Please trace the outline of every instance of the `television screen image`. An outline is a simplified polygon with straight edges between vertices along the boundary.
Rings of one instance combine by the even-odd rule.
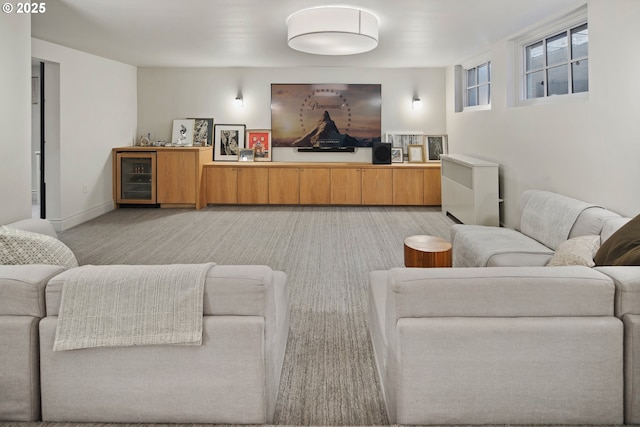
[[[373,143],[381,141],[381,84],[271,84],[271,126],[273,147],[371,147]]]

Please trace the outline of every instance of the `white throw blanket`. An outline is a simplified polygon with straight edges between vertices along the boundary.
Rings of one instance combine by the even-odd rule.
[[[536,191],[529,199],[524,207],[521,219],[521,229],[522,233],[537,240],[551,249],[555,250],[559,244],[568,239],[572,227],[581,212],[590,207],[594,207],[595,205],[555,193],[543,191]]]
[[[143,266],[123,265],[85,266],[72,270],[64,283],[54,346],[54,351],[99,347],[117,347],[141,345],[161,345],[168,344],[201,345],[202,335],[204,284],[208,271],[215,263],[201,264],[186,264]]]

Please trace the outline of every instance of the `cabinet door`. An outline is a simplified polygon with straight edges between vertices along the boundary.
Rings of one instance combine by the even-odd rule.
[[[268,169],[263,167],[238,167],[238,198],[237,202],[240,204],[269,204],[269,176]]]
[[[195,152],[165,151],[159,151],[157,154],[157,199],[158,203],[173,204],[196,204],[197,172],[197,161]]]
[[[217,204],[236,204],[238,200],[238,169],[234,167],[205,167],[206,203]]]
[[[302,168],[299,173],[299,184],[300,204],[311,205],[327,205],[331,203],[331,172],[329,168]]]
[[[362,169],[362,205],[391,205],[393,202],[392,169]]]
[[[424,175],[422,169],[402,169],[398,168],[393,170],[393,205],[423,205],[424,195]]]
[[[440,168],[435,168],[431,169],[424,169],[424,205],[437,206],[442,204],[441,193],[441,173]]]
[[[269,195],[268,200],[269,204],[299,204],[300,200],[299,172],[297,168],[269,168]]]
[[[360,168],[336,168],[331,170],[331,204],[340,205],[359,205],[362,201],[362,193],[361,170]]]

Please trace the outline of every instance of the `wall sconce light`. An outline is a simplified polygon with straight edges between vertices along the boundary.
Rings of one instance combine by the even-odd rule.
[[[412,108],[414,109],[418,109],[422,107],[422,103],[420,99],[416,96],[415,95],[412,101]]]
[[[234,100],[234,106],[237,108],[242,108],[243,106],[243,97],[241,93],[238,93],[238,94]]]

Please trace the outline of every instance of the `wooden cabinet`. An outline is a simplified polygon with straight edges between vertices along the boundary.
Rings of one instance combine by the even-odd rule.
[[[300,188],[299,169],[295,168],[269,168],[269,177],[268,179],[269,187],[268,204],[300,204]]]
[[[331,205],[358,205],[362,203],[362,187],[361,168],[331,168]]]
[[[393,172],[393,205],[423,205],[424,201],[424,177],[423,170],[419,169],[395,169]]]
[[[160,204],[161,207],[194,207],[199,210],[204,204],[203,178],[204,170],[204,164],[210,162],[212,157],[212,147],[120,147],[113,149],[113,157],[117,167],[120,159],[124,156],[136,156],[145,155],[154,157],[154,168],[156,172],[153,177],[152,183],[154,196],[154,203]],[[117,204],[125,204],[118,196],[123,183],[123,179],[120,173],[115,173],[114,178],[114,199]]]
[[[440,164],[413,164],[371,165],[356,163],[313,163],[257,162],[236,163],[226,162],[209,162],[203,166],[206,172],[204,204],[225,204],[342,205],[425,205],[438,204],[440,199]]]
[[[268,204],[269,200],[269,171],[267,168],[249,167],[245,168],[239,167],[238,169],[237,187],[238,189],[237,196],[239,204]]]
[[[331,172],[329,168],[313,168],[301,168],[299,174],[300,204],[311,205],[327,205],[331,204]]]
[[[206,183],[206,202],[211,203],[214,201],[219,204],[238,204],[238,168],[206,168],[206,173],[205,177]]]
[[[393,169],[362,169],[362,205],[393,205],[393,184],[392,186],[393,173]]]

